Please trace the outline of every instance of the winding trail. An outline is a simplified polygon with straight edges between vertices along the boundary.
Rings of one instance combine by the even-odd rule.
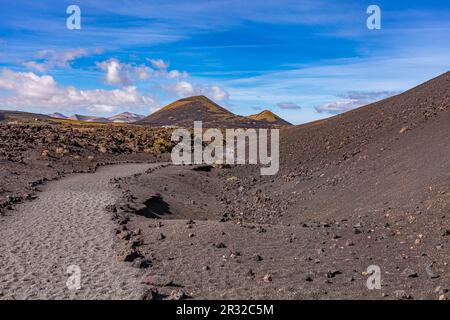
[[[17,211],[0,225],[0,299],[137,299],[141,293],[139,282],[141,276],[140,271],[116,260],[114,233],[114,223],[104,208],[109,204],[113,204],[119,194],[109,182],[111,178],[127,176],[142,172],[156,164],[128,164],[100,168],[95,174],[80,174],[47,184],[38,199],[18,206]],[[78,265],[81,270],[81,290],[69,290],[66,283],[70,275],[66,271],[69,265]]]

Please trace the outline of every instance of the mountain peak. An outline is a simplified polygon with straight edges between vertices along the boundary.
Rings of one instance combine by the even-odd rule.
[[[61,113],[57,112],[54,113],[47,116],[51,117],[49,118],[62,119],[67,119],[68,117]]]
[[[202,95],[184,98],[176,101],[164,107],[138,122],[138,124],[153,126],[169,126],[192,127],[195,121],[202,121],[205,128],[256,128],[260,127],[265,128],[272,126],[268,121],[260,121],[237,115],[222,107],[207,97]]]
[[[181,110],[181,108],[189,108],[196,109],[199,113],[201,108],[203,111],[226,114],[231,114],[230,112],[219,105],[207,97],[203,95],[199,95],[197,96],[193,96],[181,99],[174,102],[164,107],[157,111],[157,113],[164,112],[174,109]]]
[[[266,109],[261,112],[257,114],[251,115],[248,118],[255,120],[268,122],[269,123],[275,125],[286,126],[291,125],[291,124],[278,116],[271,111],[267,109]]]
[[[117,123],[132,123],[140,120],[144,118],[145,116],[142,115],[129,112],[124,112],[119,114],[118,114],[108,118],[111,121]]]

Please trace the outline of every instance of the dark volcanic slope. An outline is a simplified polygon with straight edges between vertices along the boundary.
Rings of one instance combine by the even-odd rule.
[[[43,120],[48,119],[51,117],[45,115],[32,113],[18,111],[0,110],[0,121],[9,120],[32,120],[36,119]]]
[[[274,126],[291,126],[292,124],[281,118],[269,110],[265,110],[257,114],[248,116],[248,118],[249,118],[260,121],[264,121]]]
[[[259,189],[265,189],[272,194],[273,200],[264,203],[274,215],[283,212],[283,217],[295,220],[313,216],[344,217],[352,213],[361,214],[389,208],[407,206],[420,202],[431,185],[448,183],[450,168],[450,155],[448,147],[450,140],[450,72],[397,96],[321,121],[282,130],[280,145],[281,166],[280,171],[273,181],[273,176],[263,180],[268,184],[257,184]],[[236,173],[248,174],[249,168],[236,167]],[[259,219],[267,219],[256,213]],[[235,211],[240,212],[244,208],[240,208]],[[253,168],[255,175],[259,172]]]
[[[225,109],[204,96],[196,96],[182,99],[168,105],[136,123],[149,126],[167,126],[192,127],[195,121],[203,121],[203,127],[216,128],[237,128],[270,127],[271,125],[266,122],[251,119],[236,115]]]
[[[135,201],[146,204],[146,210],[156,210],[160,213],[173,213],[173,217],[198,219],[199,213],[208,220],[189,224],[181,220],[166,220],[162,223],[138,214],[131,222],[132,229],[138,226],[143,230],[144,244],[140,250],[155,263],[150,272],[168,275],[195,298],[243,298],[324,299],[328,298],[447,299],[450,286],[449,250],[450,242],[450,72],[402,94],[326,120],[281,130],[281,168],[277,176],[261,177],[258,166],[237,166],[233,168],[194,172],[190,167],[168,167],[165,172],[151,173],[134,179],[121,188],[139,196]],[[382,274],[382,290],[368,290],[366,268],[371,265],[380,266]],[[185,197],[191,189],[195,192],[192,201]],[[175,182],[167,184],[167,176]]]

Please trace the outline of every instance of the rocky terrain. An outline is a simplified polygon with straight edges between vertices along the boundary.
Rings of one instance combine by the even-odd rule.
[[[152,298],[166,298],[174,289],[181,290],[184,296],[195,298],[235,299],[240,298],[313,299],[422,299],[445,300],[449,298],[450,192],[449,122],[450,118],[450,72],[402,94],[326,120],[281,130],[281,169],[275,177],[260,177],[258,166],[239,166],[223,169],[207,167],[166,167],[114,182],[123,193],[123,198],[111,210],[117,223],[117,236],[128,246],[133,258],[145,259],[149,265],[146,283]],[[382,290],[368,290],[365,283],[370,275],[366,269],[373,264],[381,268]]]
[[[107,162],[134,161],[153,161],[159,164],[140,170],[122,167],[115,176],[113,169],[100,174],[94,192],[100,192],[99,201],[87,201],[92,203],[81,218],[85,225],[93,217],[103,216],[100,225],[115,235],[114,252],[94,246],[101,253],[103,264],[114,258],[123,266],[114,265],[113,274],[125,272],[131,278],[117,285],[125,290],[117,296],[147,299],[418,299],[445,300],[449,299],[450,191],[449,123],[450,119],[450,72],[397,96],[325,120],[280,129],[280,171],[275,176],[260,176],[260,166],[172,166],[162,155],[173,146],[167,142],[170,131],[143,126],[83,125],[49,122],[45,119],[19,120],[4,119],[0,127],[0,158],[2,169],[0,196],[7,216],[3,221],[8,230],[17,230],[11,205],[17,194],[23,195],[19,200],[34,198],[40,182],[64,175],[58,172],[85,171]],[[196,97],[177,101],[160,112],[175,118],[167,123],[163,115],[150,118],[157,125],[191,125],[194,119],[203,119],[212,125],[222,125],[226,112],[202,98]],[[68,205],[76,215],[78,206],[87,207],[86,201],[71,201],[61,194],[72,192],[85,182],[96,184],[98,179],[75,176],[58,187],[50,184],[34,206],[43,213],[46,199],[51,199],[53,193],[60,199],[51,205],[60,223],[70,230],[75,230],[76,219],[65,219],[57,208]],[[44,235],[43,242],[47,250],[62,239],[55,224],[39,223],[39,232],[30,231],[32,240]],[[23,243],[14,233],[1,239],[12,248],[3,255],[8,258],[5,268],[13,269],[12,261],[21,245],[34,247],[36,242]],[[369,290],[365,284],[371,275],[369,266],[378,266],[381,271],[381,290]],[[27,273],[18,272],[11,277],[10,273],[4,274],[8,288],[13,288],[15,281],[30,281]],[[26,202],[18,207],[21,220],[35,209]],[[64,297],[64,292],[49,287],[50,297]],[[96,269],[95,259],[88,255],[87,268]],[[102,292],[83,292],[84,297],[102,296]],[[86,232],[90,235],[98,234],[91,225]],[[92,240],[107,239],[107,232]],[[63,241],[57,252],[61,253],[67,242]],[[106,288],[89,281],[100,290]],[[131,283],[143,290],[136,292]],[[45,221],[51,221],[51,215],[45,215]]]

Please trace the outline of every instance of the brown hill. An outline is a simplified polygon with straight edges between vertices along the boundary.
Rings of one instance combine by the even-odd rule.
[[[40,120],[44,120],[49,119],[49,116],[41,114],[17,111],[4,110],[0,110],[0,121],[9,120],[33,120],[37,119]]]
[[[193,126],[194,121],[203,121],[203,127],[218,128],[240,128],[271,127],[271,125],[264,121],[260,121],[241,116],[236,115],[217,104],[204,96],[195,96],[179,100],[172,103],[155,112],[147,117],[136,123],[149,126],[166,126],[189,127]]]
[[[248,118],[250,118],[254,120],[263,121],[275,126],[288,126],[292,125],[292,124],[286,121],[275,114],[269,110],[265,110],[261,112],[260,113],[248,116]]]

